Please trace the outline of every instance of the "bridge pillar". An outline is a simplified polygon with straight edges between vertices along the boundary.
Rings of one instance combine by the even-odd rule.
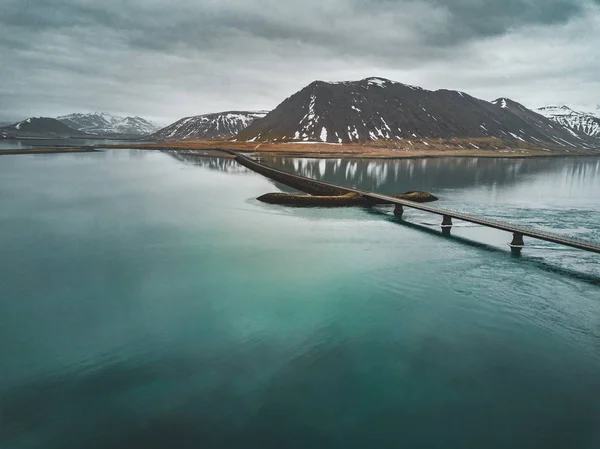
[[[511,247],[520,248],[524,246],[523,234],[519,232],[514,232],[513,235],[513,239],[510,245]]]
[[[376,201],[373,199],[369,197],[361,197],[366,200],[365,203],[364,207],[367,208],[371,208],[375,206],[376,205]]]
[[[398,204],[397,204],[394,209],[394,215],[399,217],[403,216],[404,210],[402,205]]]
[[[452,217],[448,216],[449,215],[444,215],[443,218],[442,225],[440,225],[444,228],[451,227],[453,226],[452,220]]]

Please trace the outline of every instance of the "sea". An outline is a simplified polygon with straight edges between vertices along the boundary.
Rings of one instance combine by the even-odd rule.
[[[394,217],[393,208],[297,208],[259,203],[258,195],[291,190],[238,165],[233,160],[124,149],[96,153],[0,156],[0,449],[307,448],[542,448],[599,449],[600,443],[600,255],[526,238],[521,255],[510,252],[511,234],[457,221],[448,236],[441,232],[440,217],[406,208],[403,218]],[[541,158],[533,159],[455,158],[388,160],[265,158],[264,163],[315,178],[384,193],[425,190],[439,197],[438,206],[600,241],[600,158]]]

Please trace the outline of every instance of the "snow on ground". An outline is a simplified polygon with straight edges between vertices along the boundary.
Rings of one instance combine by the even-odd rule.
[[[324,126],[321,131],[320,137],[322,142],[327,142],[328,132],[327,134],[327,130]]]
[[[369,78],[367,81],[368,84],[380,87],[385,87],[388,81],[384,79],[380,78]]]
[[[508,133],[516,139],[523,141],[525,141],[524,139],[517,135],[511,132]]]
[[[580,136],[574,133],[572,130],[594,137],[600,137],[600,120],[594,113],[577,110],[565,105],[559,106],[549,106],[538,108],[538,112],[548,118],[565,127],[573,134],[579,138]]]
[[[290,144],[307,145],[341,145],[341,143],[324,142],[318,141],[300,141],[296,142],[289,142]]]

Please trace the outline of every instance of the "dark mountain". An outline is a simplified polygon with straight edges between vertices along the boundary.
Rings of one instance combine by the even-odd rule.
[[[256,120],[265,116],[267,112],[228,111],[230,112],[215,113],[183,118],[172,124],[158,131],[150,136],[151,140],[160,141],[187,140],[215,140],[230,139]]]
[[[335,143],[365,142],[369,141],[438,138],[498,138],[508,141],[520,141],[538,145],[543,142],[552,146],[587,148],[591,144],[587,136],[581,136],[511,100],[501,99],[491,102],[478,99],[462,92],[447,90],[432,91],[380,78],[368,78],[360,81],[332,83],[315,81],[283,102],[263,119],[256,121],[238,135],[236,140],[253,141],[311,141]]]
[[[56,118],[68,126],[86,133],[98,136],[115,137],[138,137],[148,135],[158,130],[159,126],[147,120],[140,117],[126,117],[118,116],[101,112],[93,113],[76,113]]]
[[[86,137],[90,135],[74,129],[53,118],[47,118],[41,117],[39,118],[33,117],[14,124],[0,128],[0,135],[4,138],[42,138],[46,137],[51,138],[78,137]]]

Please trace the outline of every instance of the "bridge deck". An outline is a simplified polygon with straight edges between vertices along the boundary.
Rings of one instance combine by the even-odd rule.
[[[423,204],[411,202],[380,194],[359,191],[364,196],[387,201],[391,203],[409,207],[425,211],[444,216],[449,216],[456,219],[489,227],[515,233],[519,233],[526,236],[592,252],[600,253],[600,242],[566,236],[551,232],[541,230],[531,227],[472,215],[441,208],[428,206]]]
[[[360,194],[366,197],[385,201],[390,204],[399,205],[432,213],[443,216],[448,216],[460,220],[514,233],[519,233],[525,236],[600,254],[600,242],[566,236],[551,232],[541,230],[531,227],[464,213],[400,199],[386,195],[336,185],[308,178],[273,168],[233,151],[227,150],[220,150],[236,156],[236,160],[243,165],[251,169],[256,168],[263,174],[270,172],[276,176],[278,181],[282,182],[282,177],[298,181],[303,180],[329,187]]]

